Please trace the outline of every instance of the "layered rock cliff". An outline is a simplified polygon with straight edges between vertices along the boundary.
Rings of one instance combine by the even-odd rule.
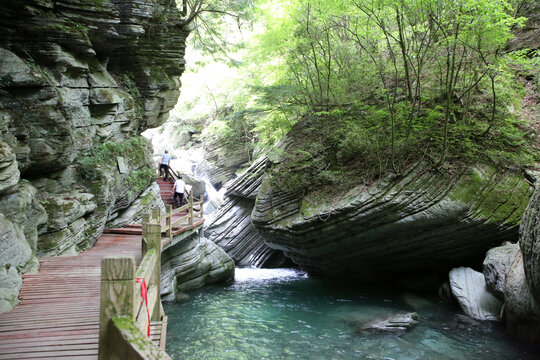
[[[16,301],[21,273],[37,268],[36,256],[72,254],[92,246],[108,221],[116,217],[119,211],[127,207],[152,182],[151,153],[146,140],[134,137],[147,128],[157,126],[165,121],[179,94],[179,77],[184,69],[183,55],[188,31],[183,23],[182,14],[167,0],[5,0],[0,5],[0,159],[0,204],[2,237],[0,246],[10,251],[2,251],[0,257],[0,312],[9,309]],[[122,157],[126,166],[117,163],[117,157]]]
[[[505,240],[517,241],[520,219],[533,191],[530,185],[520,173],[504,173],[486,165],[466,166],[454,171],[453,175],[445,174],[420,161],[406,169],[400,175],[388,174],[375,181],[348,181],[352,186],[344,188],[318,186],[310,191],[299,191],[290,185],[291,177],[300,177],[310,173],[315,165],[325,163],[323,155],[314,152],[310,154],[297,149],[299,143],[306,139],[304,127],[292,130],[279,151],[269,157],[264,178],[258,192],[251,218],[269,246],[282,251],[298,265],[314,275],[337,278],[351,278],[363,282],[377,281],[420,272],[440,270],[446,272],[452,267],[470,264],[480,264],[487,250]],[[305,168],[302,164],[283,182],[284,162],[291,161],[289,154],[296,154],[305,159]],[[321,183],[317,177],[308,177],[314,183]],[[340,178],[353,176],[343,171]]]
[[[244,266],[269,267],[281,267],[290,263],[281,251],[272,249],[265,243],[263,238],[251,222],[251,215],[255,202],[265,171],[267,158],[263,156],[257,160],[239,177],[229,184],[225,196],[225,201],[209,218],[205,231],[205,235],[226,251],[235,261],[237,265]]]

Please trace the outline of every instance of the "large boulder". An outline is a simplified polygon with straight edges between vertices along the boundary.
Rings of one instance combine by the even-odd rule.
[[[38,234],[45,232],[48,217],[47,212],[36,197],[38,193],[36,189],[29,182],[23,181],[12,187],[8,193],[0,197],[0,208],[7,219],[18,225],[23,231],[26,241],[30,246],[33,252],[36,253],[38,238]]]
[[[233,260],[220,248],[212,242],[196,233],[182,240],[175,245],[163,251],[162,255],[161,280],[161,296],[163,300],[175,300],[178,296],[182,296],[183,292],[201,287],[205,285],[234,279],[234,273],[235,265]]]
[[[483,274],[470,268],[460,267],[451,270],[449,274],[449,282],[452,293],[459,304],[464,313],[476,320],[490,320],[494,321],[499,320],[502,305],[501,301],[496,298],[488,291]]]
[[[506,280],[506,275],[515,258],[519,252],[519,245],[517,244],[508,244],[491,249],[487,253],[483,263],[483,272],[487,286],[490,292],[500,300],[504,302],[504,295]]]
[[[24,233],[20,226],[13,223],[0,213],[0,313],[10,310],[18,304],[18,294],[22,284],[21,273],[31,270],[35,270],[36,266],[35,257],[31,247],[26,240]]]
[[[18,295],[20,290],[22,286],[22,278],[18,272],[14,267],[6,267],[0,266],[0,313],[9,311],[15,307],[19,302]]]
[[[22,229],[17,225],[8,220],[3,214],[0,214],[0,267],[8,267],[21,268],[30,261],[33,255],[32,249],[26,240]]]
[[[380,180],[329,194],[319,192],[307,193],[290,190],[279,181],[284,177],[278,165],[283,159],[279,157],[269,163],[252,212],[252,220],[269,246],[282,251],[302,268],[315,275],[338,278],[353,278],[365,282],[401,276],[427,269],[445,271],[453,267],[472,262],[480,262],[487,250],[505,240],[516,241],[521,217],[532,192],[531,188],[521,175],[509,173],[503,174],[488,166],[475,166],[449,177],[420,162],[408,169],[400,176],[388,175]]]

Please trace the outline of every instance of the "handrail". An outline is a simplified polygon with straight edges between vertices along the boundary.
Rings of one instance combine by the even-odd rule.
[[[165,232],[166,237],[171,241],[173,237],[173,229],[177,226],[182,224],[187,219],[187,225],[193,225],[195,217],[202,219],[204,215],[203,206],[204,208],[204,198],[202,194],[199,200],[193,202],[193,190],[191,190],[189,197],[189,202],[181,207],[174,209],[173,210],[172,205],[167,205],[166,210],[165,218],[166,218],[165,224],[162,228],[162,232]],[[187,214],[178,218],[173,221],[173,216],[179,214],[187,209]],[[199,206],[199,209],[194,211],[194,206]]]
[[[159,358],[169,359],[168,355],[145,337],[149,326],[149,321],[160,321],[164,316],[161,305],[160,298],[161,254],[161,237],[160,212],[159,208],[153,210],[151,215],[146,213],[143,217],[142,234],[142,249],[143,259],[136,270],[134,257],[116,256],[108,256],[102,259],[101,280],[99,351],[98,356],[99,360],[125,358],[146,360],[153,359],[156,353],[160,354]],[[143,278],[147,288],[146,301],[141,302],[142,298],[141,285],[136,283],[136,278]],[[125,354],[137,354],[132,357]],[[144,341],[140,341],[143,333]],[[137,329],[134,334],[133,329]]]

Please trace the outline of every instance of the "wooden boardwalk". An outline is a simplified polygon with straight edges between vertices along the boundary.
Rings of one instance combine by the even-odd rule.
[[[134,256],[138,264],[141,260],[141,226],[136,225],[108,233],[104,233],[99,239],[94,247],[81,253],[77,256],[40,258],[40,269],[38,274],[28,274],[23,276],[23,286],[19,296],[21,303],[11,311],[0,315],[0,360],[33,359],[97,359],[98,349],[101,267],[101,259],[108,255],[119,255]],[[151,327],[151,339],[157,343],[160,339],[161,323],[153,323]],[[190,230],[203,224],[204,218],[193,224],[175,228],[175,234]],[[160,184],[163,190],[167,190],[167,184]],[[167,201],[169,195],[168,191],[164,196]],[[168,238],[161,242],[166,243]]]
[[[112,254],[135,256],[140,262],[141,246],[141,235],[104,234],[93,248],[83,252],[77,256],[41,258],[39,274],[25,275],[22,289],[20,293],[21,304],[10,312],[0,315],[0,359],[49,359],[53,358],[76,359],[97,359],[99,323],[100,291],[101,257]]]

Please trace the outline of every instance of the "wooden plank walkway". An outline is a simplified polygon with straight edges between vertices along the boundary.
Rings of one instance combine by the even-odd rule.
[[[135,256],[138,265],[141,260],[141,225],[131,225],[121,229],[110,229],[99,238],[94,247],[75,256],[65,257],[50,257],[40,258],[40,269],[38,274],[28,274],[23,276],[23,286],[19,295],[21,302],[17,307],[8,313],[0,314],[0,360],[33,359],[73,359],[78,360],[97,359],[98,349],[101,268],[101,259],[108,255],[116,255]],[[159,344],[162,329],[161,322],[152,322],[151,327],[151,340]],[[160,181],[162,196],[167,203],[172,200],[172,184]],[[201,219],[192,224],[174,228],[175,235],[202,225],[205,219]],[[163,239],[162,246],[170,240]]]
[[[83,252],[77,256],[40,258],[41,267],[38,274],[23,275],[23,285],[19,297],[23,302],[12,311],[0,315],[0,359],[97,359],[98,345],[100,293],[101,260],[104,256],[112,254],[135,256],[139,263],[141,255],[141,235],[103,234],[93,248]]]

